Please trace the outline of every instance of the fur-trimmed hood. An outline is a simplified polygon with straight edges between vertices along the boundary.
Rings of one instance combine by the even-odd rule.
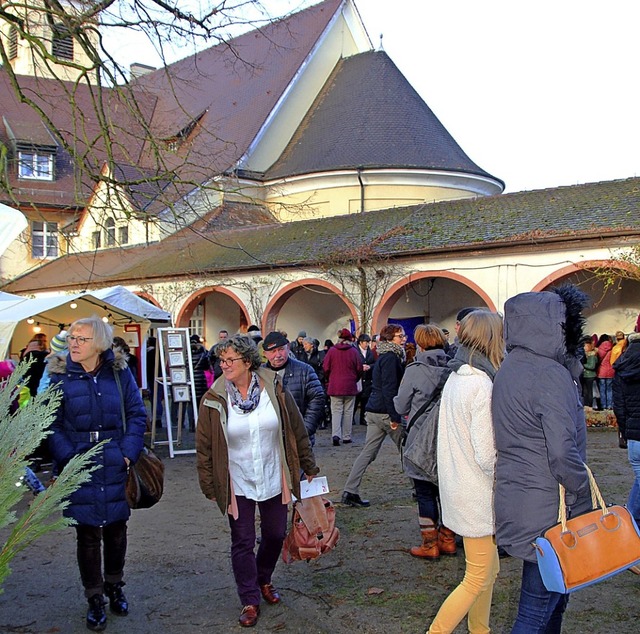
[[[583,335],[584,318],[581,311],[589,304],[589,297],[579,289],[571,284],[548,291],[522,293],[508,300],[505,304],[505,341],[508,352],[517,347],[525,348],[538,355],[553,359],[565,366],[574,374]]]
[[[82,367],[70,359],[68,350],[55,354],[49,356],[47,360],[48,370],[49,374],[65,374],[68,369]],[[102,353],[103,359],[105,364],[112,364],[115,369],[119,370],[123,370],[128,367],[128,355],[118,348],[106,351]]]

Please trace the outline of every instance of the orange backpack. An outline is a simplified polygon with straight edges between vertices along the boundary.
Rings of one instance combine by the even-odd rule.
[[[291,528],[284,541],[282,554],[283,562],[288,563],[295,561],[315,559],[332,549],[339,540],[339,531],[335,524],[335,508],[331,501],[319,496],[315,496],[294,502]]]

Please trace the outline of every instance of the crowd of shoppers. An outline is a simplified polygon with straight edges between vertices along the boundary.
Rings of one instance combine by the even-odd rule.
[[[589,298],[575,287],[567,286],[547,291],[520,294],[506,301],[504,317],[482,308],[466,308],[457,313],[455,342],[435,324],[420,324],[413,333],[416,355],[407,361],[407,337],[401,324],[385,325],[377,338],[340,329],[336,346],[328,340],[323,348],[302,330],[292,345],[284,332],[235,334],[220,331],[219,341],[208,352],[198,334],[189,339],[199,413],[195,430],[198,477],[202,491],[228,518],[231,534],[231,562],[241,606],[239,625],[252,628],[259,620],[261,600],[276,605],[282,598],[272,579],[287,529],[288,504],[300,495],[300,478],[311,481],[319,471],[313,453],[314,436],[326,420],[326,402],[329,397],[333,446],[351,444],[356,402],[367,428],[365,442],[343,486],[342,504],[364,509],[372,503],[359,495],[364,476],[388,435],[402,455],[407,447],[427,453],[423,432],[431,426],[437,441],[437,477],[426,476],[415,462],[401,459],[417,500],[420,544],[409,549],[411,555],[429,562],[456,553],[461,541],[465,556],[465,575],[428,624],[428,634],[452,632],[466,616],[470,632],[489,632],[493,587],[499,572],[499,551],[522,561],[521,595],[512,634],[560,632],[569,597],[545,589],[532,544],[540,533],[557,521],[558,484],[565,486],[572,515],[592,508],[586,464],[585,407],[613,408],[635,478],[627,504],[637,522],[640,514],[640,333],[585,338],[583,311]],[[46,348],[46,379],[62,398],[49,442],[57,469],[63,469],[72,457],[103,440],[99,468],[72,496],[64,513],[76,521],[77,561],[88,604],[86,627],[97,632],[106,627],[105,594],[112,614],[125,616],[130,608],[123,591],[129,510],[123,490],[128,468],[141,453],[147,415],[136,381],[138,361],[103,321],[95,317],[76,321]],[[47,343],[38,338],[25,347],[24,356],[36,356]],[[260,514],[260,536],[256,536],[256,507]]]

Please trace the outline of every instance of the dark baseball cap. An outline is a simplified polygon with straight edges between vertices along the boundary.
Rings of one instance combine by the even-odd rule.
[[[277,331],[268,333],[263,342],[263,350],[268,351],[287,345],[289,342],[287,338],[281,333]]]

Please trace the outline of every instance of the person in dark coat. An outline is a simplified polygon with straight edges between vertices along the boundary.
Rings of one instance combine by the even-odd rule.
[[[196,396],[195,411],[198,411],[201,400],[208,388],[205,374],[205,370],[210,368],[208,352],[203,344],[200,336],[196,334],[190,336],[191,358],[192,362],[195,396]],[[192,432],[195,428],[195,423],[193,422],[189,425]],[[193,417],[191,421],[195,421],[195,414],[190,411],[189,415]]]
[[[137,384],[138,384],[138,360],[136,356],[131,353],[130,347],[122,337],[113,337],[113,347],[118,348],[122,351],[126,358],[128,366]]]
[[[357,352],[352,344],[352,333],[347,329],[343,329],[338,333],[339,343],[329,348],[323,360],[323,367],[327,383],[327,393],[331,400],[332,441],[334,446],[339,446],[341,441],[346,444],[352,443],[351,438],[355,400],[358,390],[358,382],[362,375],[362,364],[361,355]]]
[[[304,354],[298,359],[301,361],[308,364],[313,368],[322,384],[324,381],[324,371],[322,365],[323,357],[320,353],[317,340],[307,336],[303,341]]]
[[[146,410],[139,391],[123,354],[118,350],[112,350],[112,328],[95,316],[74,322],[69,329],[67,339],[69,354],[65,357],[53,356],[48,363],[52,389],[60,390],[62,398],[49,440],[52,453],[59,469],[63,469],[73,457],[93,447],[98,441],[109,440],[102,448],[95,461],[102,467],[92,473],[90,479],[71,495],[69,505],[62,513],[76,521],[77,557],[84,591],[89,603],[86,623],[89,630],[100,631],[106,627],[103,592],[108,595],[111,612],[125,616],[128,612],[128,603],[122,590],[127,540],[127,521],[131,513],[124,494],[129,464],[136,462],[143,448],[146,418]],[[104,576],[102,562],[102,550],[104,550]]]
[[[311,365],[293,358],[290,356],[289,341],[279,332],[270,332],[263,341],[263,350],[268,362],[264,366],[278,373],[282,379],[284,388],[291,393],[302,415],[312,447],[315,441],[315,433],[324,415],[324,408],[325,394],[319,379]]]
[[[627,442],[628,458],[635,475],[635,479],[627,503],[627,507],[636,521],[640,525],[640,334],[634,333],[628,336],[628,346],[624,353],[614,364],[615,376],[613,380],[613,406],[621,439]]]
[[[36,396],[38,387],[43,374],[46,363],[46,359],[50,352],[48,345],[46,333],[37,333],[21,353],[20,358],[21,361],[31,361],[31,365],[24,375],[31,397]]]
[[[569,596],[546,590],[539,571],[533,543],[540,533],[558,522],[559,484],[565,486],[567,504],[574,515],[591,509],[590,487],[586,467],[586,426],[579,379],[582,368],[580,361],[583,319],[581,313],[589,298],[575,286],[565,286],[551,291],[522,293],[505,302],[505,341],[508,354],[495,377],[492,398],[492,408],[497,454],[495,490],[494,494],[497,543],[510,555],[523,561],[522,584],[518,612],[511,634],[559,633]]]
[[[357,351],[361,354],[363,363],[363,373],[361,381],[361,390],[356,397],[355,410],[359,410],[359,423],[366,426],[365,415],[365,411],[368,400],[371,393],[373,368],[377,358],[377,354],[370,347],[371,338],[368,334],[364,333],[358,336]]]
[[[389,324],[381,330],[379,343],[377,347],[378,357],[373,369],[372,390],[366,408],[367,433],[364,447],[355,461],[345,484],[341,503],[356,507],[368,507],[370,502],[361,498],[359,494],[359,488],[366,469],[375,459],[386,437],[390,436],[400,452],[403,436],[402,417],[395,409],[394,398],[397,394],[403,376],[405,359],[404,348],[406,336],[402,327],[396,324]]]

